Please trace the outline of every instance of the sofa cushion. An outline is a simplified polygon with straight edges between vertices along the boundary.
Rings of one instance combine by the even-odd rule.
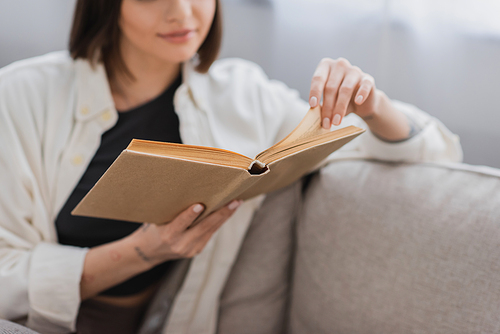
[[[293,282],[292,301],[289,324],[291,333],[500,333],[500,179],[498,170],[476,169],[470,172],[466,165],[444,166],[425,164],[391,164],[372,161],[344,161],[331,164],[323,168],[310,184],[298,224],[298,243]]]
[[[218,326],[218,334],[276,334],[283,333],[285,329],[289,294],[295,222],[301,202],[301,180],[291,185],[268,195],[259,210],[254,215],[235,263],[232,269],[221,297]]]

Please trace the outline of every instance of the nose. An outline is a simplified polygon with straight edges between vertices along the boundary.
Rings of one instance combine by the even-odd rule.
[[[166,0],[167,5],[165,7],[165,20],[170,23],[177,22],[182,23],[188,18],[192,15],[191,0]]]

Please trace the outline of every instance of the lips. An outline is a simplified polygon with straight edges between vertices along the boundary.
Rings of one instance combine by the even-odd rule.
[[[180,30],[176,30],[168,33],[162,34],[159,33],[158,36],[159,37],[169,42],[174,43],[184,43],[188,41],[192,38],[193,38],[196,32],[194,29],[182,29]]]
[[[179,37],[184,36],[195,30],[192,29],[181,29],[183,30],[179,30],[164,34],[159,34],[160,36],[165,37]]]

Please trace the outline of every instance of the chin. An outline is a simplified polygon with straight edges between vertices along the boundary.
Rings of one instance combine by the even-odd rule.
[[[193,49],[195,48],[190,48],[188,49],[168,50],[160,52],[162,53],[157,53],[157,56],[161,59],[166,62],[182,63],[187,61],[194,57],[198,49],[199,48]]]

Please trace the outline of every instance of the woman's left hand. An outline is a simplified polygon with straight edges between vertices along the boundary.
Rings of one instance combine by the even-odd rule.
[[[316,107],[323,95],[322,116],[322,126],[328,130],[332,125],[338,125],[342,122],[343,117],[352,112],[364,119],[372,117],[377,109],[378,99],[378,95],[373,77],[363,72],[359,67],[351,65],[346,59],[342,58],[335,60],[328,58],[323,58],[319,64],[312,79],[309,101],[311,107]]]

